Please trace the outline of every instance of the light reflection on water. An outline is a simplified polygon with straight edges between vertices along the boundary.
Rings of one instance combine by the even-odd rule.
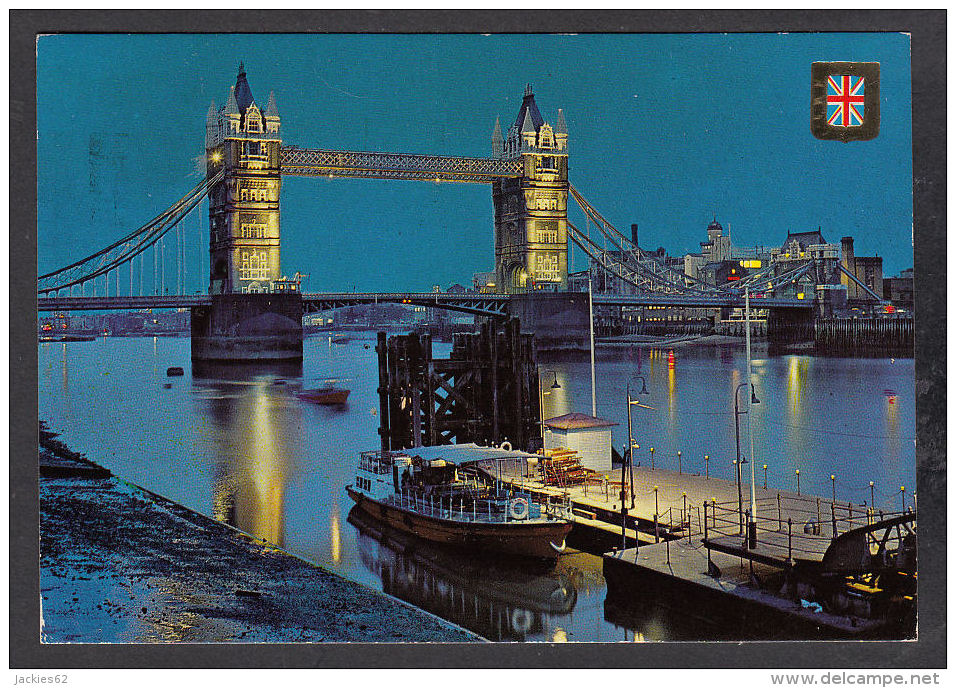
[[[619,641],[718,636],[704,625],[682,628],[666,609],[651,605],[638,620],[605,607],[605,586],[599,558],[582,552],[562,557],[552,570],[538,571],[444,553],[356,523],[343,489],[352,479],[356,453],[379,446],[374,342],[370,333],[336,345],[323,338],[307,338],[303,366],[191,368],[188,338],[104,338],[93,342],[39,344],[40,416],[71,445],[125,478],[274,543],[351,578],[389,592],[496,640]],[[806,356],[771,356],[755,348],[754,375],[759,405],[741,419],[741,448],[748,447],[746,422],[753,421],[755,462],[768,465],[768,484],[794,489],[794,471],[800,468],[803,493],[830,494],[830,473],[837,475],[837,497],[859,503],[869,498],[869,480],[875,481],[877,503],[899,507],[901,484],[910,500],[914,485],[914,393],[912,360],[815,358]],[[676,469],[680,449],[685,472],[703,472],[703,455],[709,454],[711,475],[731,479],[735,447],[733,393],[745,374],[742,347],[679,348],[660,350],[599,351],[597,367],[598,415],[617,423],[612,438],[619,451],[626,445],[626,384],[637,375],[645,376],[649,395],[640,399],[652,408],[633,408],[635,461],[650,464],[649,447],[655,447],[655,464]],[[590,409],[589,363],[587,355],[540,360],[542,371],[553,371],[561,387],[551,390],[552,373],[543,374],[545,417]],[[329,376],[343,379],[352,392],[346,410],[306,404],[295,393]],[[166,378],[165,369],[174,364],[186,369],[184,378]],[[450,346],[436,343],[435,357],[445,357]]]

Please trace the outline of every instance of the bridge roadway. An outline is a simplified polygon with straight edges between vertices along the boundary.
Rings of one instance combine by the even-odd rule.
[[[506,308],[511,296],[506,294],[481,294],[471,293],[453,294],[432,292],[358,293],[302,293],[303,307],[305,313],[331,310],[342,307],[379,303],[399,303],[440,308],[472,314],[499,317],[506,316]],[[187,295],[116,296],[108,297],[42,297],[37,299],[37,311],[42,312],[86,310],[135,310],[211,306],[213,297],[203,294]],[[593,301],[596,306],[665,306],[702,308],[743,307],[743,297],[700,295],[617,295],[595,294]],[[771,298],[753,298],[750,305],[755,308],[811,309],[813,301]]]

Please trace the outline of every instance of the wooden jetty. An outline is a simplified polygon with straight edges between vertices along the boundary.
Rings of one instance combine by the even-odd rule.
[[[710,519],[719,518],[722,532],[728,530],[729,521],[742,525],[744,514],[738,515],[738,490],[736,481],[672,470],[635,466],[633,470],[633,492],[630,488],[630,475],[623,491],[626,510],[626,540],[619,540],[617,546],[634,544],[635,530],[643,535],[644,543],[704,534],[704,504],[708,505]],[[500,473],[501,480],[552,502],[565,500],[572,520],[583,527],[621,536],[621,499],[622,487],[620,470],[594,474],[582,484],[559,486],[547,485],[536,469],[516,466]],[[856,522],[867,517],[865,507],[758,485],[755,489],[759,516],[770,516],[778,522],[793,521],[802,534],[806,524],[811,521],[822,534],[821,522],[838,521],[837,530],[849,517]],[[749,507],[749,483],[745,477],[741,489],[743,511]],[[829,544],[829,530],[824,541]],[[718,505],[715,517],[714,504]]]
[[[622,484],[619,471],[592,475],[582,484],[562,486],[546,485],[544,478],[528,466],[516,465],[511,472],[497,466],[499,480],[532,493],[541,501],[562,502],[575,526],[570,543],[585,542],[582,546],[611,543],[612,551],[603,553],[604,571],[608,586],[606,606],[624,614],[650,599],[673,601],[695,613],[706,607],[709,617],[736,619],[755,634],[751,637],[774,638],[881,637],[906,637],[914,617],[916,580],[916,512],[887,513],[859,505],[756,486],[757,520],[750,522],[749,484],[721,479],[676,471],[634,467],[634,479],[623,484],[624,512],[621,508]]]
[[[775,640],[805,638],[872,637],[879,632],[882,621],[826,612],[819,606],[786,597],[753,584],[753,577],[769,580],[775,571],[764,564],[751,565],[738,557],[720,552],[710,552],[699,540],[683,539],[611,552],[603,555],[603,570],[608,588],[608,605],[616,607],[614,615],[625,620],[630,613],[639,618],[642,603],[649,599],[673,608],[678,612],[694,615],[704,608],[709,619],[721,619],[726,633],[725,639],[752,639]],[[708,567],[715,564],[721,572],[719,576],[711,575]]]

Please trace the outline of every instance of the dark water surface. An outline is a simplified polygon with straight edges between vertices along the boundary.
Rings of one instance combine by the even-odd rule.
[[[340,344],[321,336],[306,338],[302,368],[192,369],[187,338],[100,338],[93,342],[39,344],[39,415],[72,447],[127,479],[276,544],[347,577],[385,591],[494,640],[575,641],[667,640],[720,637],[704,616],[689,625],[666,608],[650,604],[641,619],[607,610],[600,557],[581,552],[564,555],[552,570],[434,550],[414,539],[380,532],[377,524],[357,518],[345,493],[359,451],[378,447],[377,376],[373,332]],[[869,481],[874,481],[877,506],[900,507],[902,485],[909,505],[915,488],[914,360],[772,356],[757,348],[753,364],[759,403],[752,414],[757,479],[761,484],[766,463],[768,485],[796,489],[795,472],[799,468],[802,492],[830,496],[834,474],[837,498],[859,504],[870,499]],[[619,451],[626,445],[625,384],[641,389],[637,374],[646,378],[649,394],[639,399],[653,409],[633,408],[635,460],[649,465],[652,446],[657,467],[676,468],[680,449],[684,471],[703,472],[706,454],[711,475],[731,479],[735,452],[733,393],[746,374],[743,348],[735,346],[673,348],[673,363],[667,350],[599,351],[597,367],[598,415],[618,423],[612,438]],[[544,379],[562,385],[543,398],[546,418],[574,410],[590,414],[589,363],[586,355],[539,361]],[[343,378],[352,392],[347,409],[324,408],[301,400],[294,393],[328,377]],[[750,454],[746,414],[741,417],[741,451]],[[166,378],[168,366],[183,366],[185,377]],[[435,344],[435,356],[446,357],[450,345]]]

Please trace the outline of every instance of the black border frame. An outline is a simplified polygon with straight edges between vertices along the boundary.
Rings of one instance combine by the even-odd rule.
[[[19,668],[469,667],[673,667],[822,668],[826,667],[941,668],[946,667],[946,438],[945,121],[946,14],[945,10],[836,11],[522,11],[446,10],[395,11],[349,10],[321,11],[281,10],[71,11],[10,10],[10,199],[10,265],[22,267],[11,271],[10,320],[10,416],[10,667]],[[360,33],[577,33],[780,32],[884,31],[905,32],[911,35],[916,277],[917,481],[921,509],[928,515],[921,529],[919,640],[908,642],[801,642],[613,644],[471,644],[450,646],[341,644],[319,645],[43,645],[39,644],[37,424],[37,360],[34,317],[36,265],[36,34],[68,32],[94,33]]]

